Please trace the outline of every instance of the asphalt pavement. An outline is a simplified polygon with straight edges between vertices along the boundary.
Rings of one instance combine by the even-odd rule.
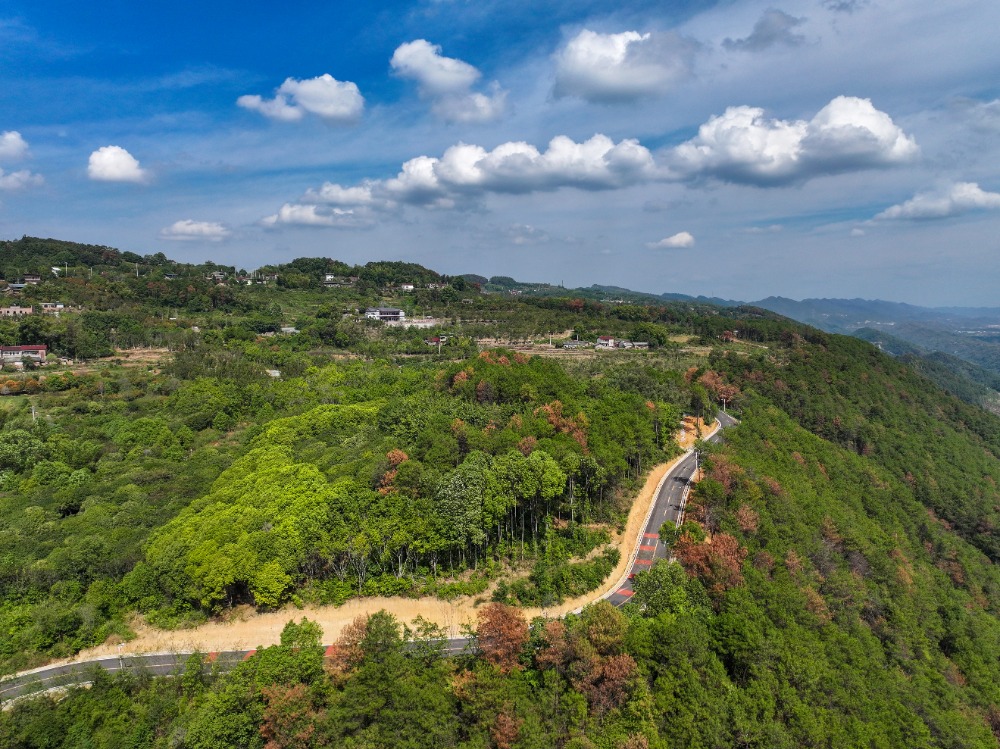
[[[615,606],[621,606],[628,602],[633,594],[632,580],[635,574],[649,569],[655,562],[669,557],[669,549],[660,539],[660,530],[667,520],[677,524],[682,521],[692,477],[697,469],[698,455],[692,450],[665,478],[654,501],[653,507],[643,531],[635,558],[628,571],[628,576],[622,583],[607,599]],[[718,441],[722,429],[734,425],[737,421],[727,414],[719,413],[718,419],[720,426],[707,441]]]
[[[125,655],[41,668],[0,679],[0,704],[19,697],[58,688],[92,683],[97,668],[112,674],[124,670],[161,676],[182,673],[190,653],[166,653],[143,655]],[[675,522],[682,519],[692,476],[696,469],[697,455],[690,451],[669,473],[662,483],[643,531],[638,550],[625,580],[605,598],[616,606],[623,606],[633,596],[632,577],[638,572],[649,569],[652,564],[668,557],[669,550],[659,538],[660,527],[668,520]],[[237,650],[205,654],[204,667],[228,670],[257,651]],[[444,652],[449,655],[457,655],[468,651],[471,643],[466,637],[447,640]],[[738,422],[730,416],[721,412],[718,416],[720,427],[708,441],[719,441],[721,430]]]

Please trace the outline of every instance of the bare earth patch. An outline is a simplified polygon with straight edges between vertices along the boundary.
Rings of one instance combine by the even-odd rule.
[[[73,658],[60,662],[75,662],[110,656],[167,652],[212,652],[224,650],[247,650],[277,644],[286,622],[305,617],[322,625],[325,643],[333,643],[344,628],[358,617],[384,610],[407,624],[419,616],[444,628],[451,637],[461,636],[463,624],[475,624],[479,597],[466,596],[450,601],[427,597],[419,599],[372,597],[351,599],[340,606],[307,606],[300,609],[290,605],[276,612],[258,613],[249,605],[232,611],[225,620],[212,621],[195,628],[171,631],[158,629],[147,624],[139,616],[130,624],[137,637],[128,643],[108,643],[81,651]],[[631,508],[624,532],[612,535],[612,543],[620,550],[620,562],[599,589],[549,608],[526,608],[522,610],[528,619],[538,616],[557,617],[581,608],[616,588],[625,576],[660,480],[683,456],[657,466],[651,472]],[[698,438],[700,426],[702,435],[709,436],[710,428],[701,421],[691,419],[678,435],[678,441],[686,450]]]

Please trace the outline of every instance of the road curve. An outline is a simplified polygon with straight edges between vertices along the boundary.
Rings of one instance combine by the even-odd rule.
[[[20,697],[55,689],[92,683],[96,669],[114,673],[121,671],[144,672],[159,676],[176,674],[183,670],[191,653],[161,653],[140,655],[125,655],[39,668],[0,679],[0,703],[5,703]],[[698,457],[693,449],[662,478],[636,546],[636,550],[624,577],[607,593],[595,600],[605,599],[617,607],[624,605],[632,597],[632,577],[638,572],[646,570],[656,561],[667,558],[669,549],[659,540],[659,530],[666,520],[677,522],[682,519]],[[231,669],[254,654],[256,650],[233,650],[207,653],[204,662],[206,668]],[[719,441],[720,431],[739,422],[725,412],[717,416],[717,424],[709,433],[707,441]],[[472,642],[466,638],[454,638],[446,641],[444,652],[449,655],[457,655],[469,651]]]
[[[694,450],[689,450],[686,455],[662,480],[636,546],[635,554],[628,568],[626,576],[605,598],[618,607],[626,604],[633,594],[632,581],[635,574],[648,569],[657,561],[668,558],[670,549],[659,539],[659,530],[668,519],[678,525],[682,522],[688,495],[698,463],[698,456]],[[719,413],[716,425],[707,435],[706,441],[719,441],[719,431],[738,422],[726,413]]]

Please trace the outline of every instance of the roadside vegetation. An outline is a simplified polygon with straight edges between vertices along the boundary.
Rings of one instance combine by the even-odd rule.
[[[97,675],[92,689],[25,701],[0,716],[0,746],[166,747],[419,746],[454,747],[996,747],[1000,736],[1000,533],[1000,419],[943,391],[914,368],[859,340],[826,334],[757,309],[598,300],[545,293],[509,295],[509,279],[480,284],[393,262],[354,268],[309,258],[276,269],[281,285],[199,286],[206,271],[101,248],[60,247],[25,239],[20,246],[97,260],[94,287],[85,276],[48,280],[26,294],[63,295],[85,312],[0,322],[0,338],[15,344],[37,334],[62,357],[92,356],[133,344],[170,348],[162,363],[130,365],[122,352],[75,372],[73,364],[0,374],[0,565],[0,665],[9,673],[103,642],[127,642],[135,615],[161,627],[188,627],[245,605],[267,610],[310,603],[335,605],[355,596],[474,596],[480,603],[473,653],[445,658],[442,632],[427,622],[397,622],[383,612],[355,622],[325,656],[319,627],[304,620],[228,675],[195,657],[175,679]],[[621,611],[600,603],[564,620],[525,622],[513,605],[544,606],[598,588],[619,560],[609,541],[650,468],[676,455],[675,432],[682,415],[709,416],[723,403],[742,418],[720,447],[701,446],[705,468],[681,529],[667,529],[676,560],[636,576],[634,597]],[[587,352],[550,359],[549,333],[625,337],[650,342],[649,351]],[[389,302],[440,320],[440,327],[417,331],[363,321],[356,310]],[[349,287],[321,288],[325,273],[359,279]],[[389,289],[416,278],[426,287],[406,295]],[[183,277],[152,290],[156,272]],[[104,327],[86,314],[123,315]]]

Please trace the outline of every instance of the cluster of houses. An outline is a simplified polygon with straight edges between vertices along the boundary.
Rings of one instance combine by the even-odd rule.
[[[617,339],[611,336],[600,336],[595,343],[577,340],[567,341],[562,344],[563,349],[593,348],[600,349],[649,349],[650,345],[649,342],[641,341],[633,341],[621,339]]]
[[[25,274],[20,278],[22,278],[21,282],[6,282],[5,290],[11,292],[17,292],[21,291],[27,286],[40,284],[42,279],[41,275],[37,274]]]
[[[344,288],[356,286],[360,278],[356,276],[339,276],[335,274],[325,274],[323,284],[326,288]],[[394,289],[404,293],[413,293],[416,289],[416,285],[412,283],[402,283],[395,287],[389,286],[390,290]],[[427,283],[425,287],[429,290],[438,290],[446,288],[448,284],[438,283]]]
[[[34,314],[35,309],[31,306],[12,305],[7,307],[0,308],[0,317],[20,317]],[[40,302],[37,306],[42,314],[53,314],[58,315],[62,312],[67,310],[66,306],[61,302]]]
[[[365,318],[384,323],[388,325],[411,328],[433,328],[442,324],[441,320],[429,316],[425,317],[408,318],[403,310],[395,307],[372,307],[365,310]]]
[[[339,276],[335,274],[325,274],[323,284],[326,288],[346,288],[353,287],[359,281],[359,277],[355,276]]]
[[[235,275],[235,283],[242,285],[265,284],[276,282],[278,278],[278,273],[259,273],[255,272],[250,275]],[[217,285],[226,285],[228,282],[228,277],[226,273],[222,271],[216,270],[207,275],[205,279]],[[175,273],[165,273],[164,278],[168,280],[174,280],[179,276]]]
[[[0,346],[0,364],[11,367],[16,370],[23,368],[25,362],[33,362],[39,364],[44,364],[48,351],[47,346],[43,345],[19,345],[17,346]]]

